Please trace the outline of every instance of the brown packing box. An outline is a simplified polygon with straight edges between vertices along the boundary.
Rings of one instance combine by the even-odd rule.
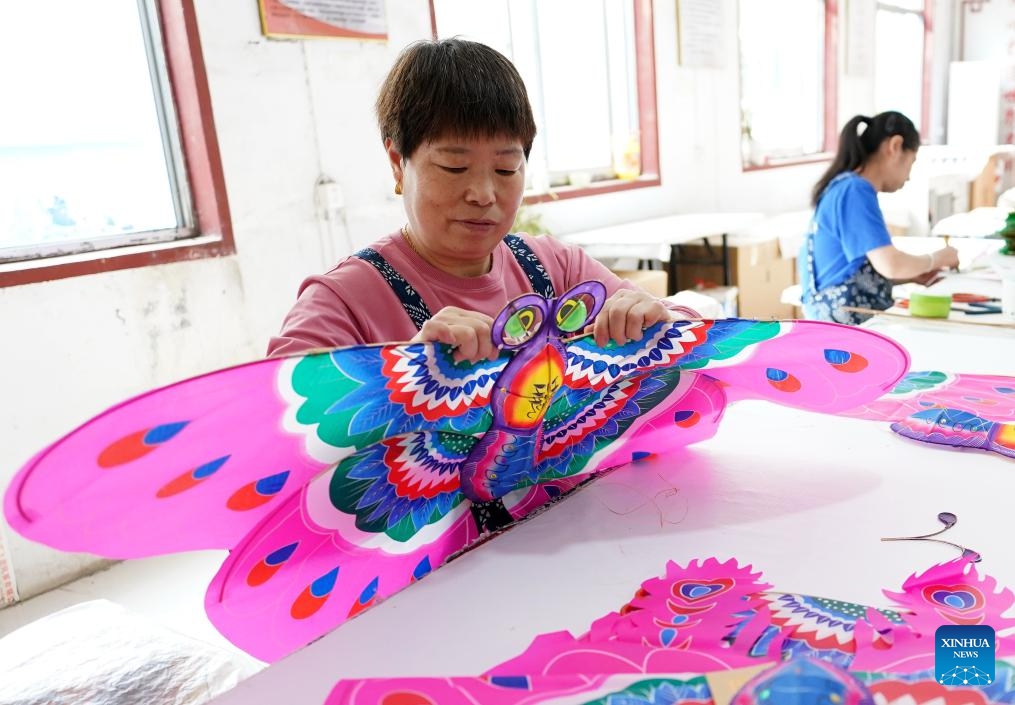
[[[998,188],[1000,181],[998,174],[999,159],[998,155],[992,155],[987,160],[979,175],[970,182],[969,193],[969,210],[981,207],[992,207],[997,204]]]
[[[656,297],[663,298],[667,296],[667,273],[663,270],[613,270],[618,276],[631,282]]]
[[[768,319],[794,318],[794,306],[780,303],[782,291],[796,282],[796,259],[781,257],[778,239],[772,239],[753,243],[730,246],[731,284],[738,287],[738,315],[743,318]],[[710,288],[722,285],[722,267],[697,264],[678,264],[678,289]],[[682,257],[690,259],[705,259],[710,256],[704,245],[685,245],[680,248]],[[719,248],[717,244],[712,246],[713,253],[718,254]]]

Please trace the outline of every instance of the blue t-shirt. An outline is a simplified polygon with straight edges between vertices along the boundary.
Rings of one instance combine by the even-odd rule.
[[[814,264],[817,291],[840,284],[859,269],[869,251],[891,244],[891,238],[878,202],[876,189],[870,182],[853,172],[844,172],[833,179],[823,193],[816,208],[811,225],[814,239]],[[800,281],[806,292],[810,290],[810,279],[807,269],[807,244],[805,240],[798,259]]]

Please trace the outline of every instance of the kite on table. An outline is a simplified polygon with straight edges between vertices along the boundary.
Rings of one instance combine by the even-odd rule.
[[[669,562],[664,575],[644,582],[633,599],[616,612],[595,621],[583,636],[560,632],[538,636],[525,652],[477,677],[340,680],[324,705],[370,705],[406,702],[415,705],[535,705],[543,703],[581,705],[714,705],[719,685],[742,684],[729,702],[735,705],[981,705],[1015,702],[1015,668],[1006,660],[1015,655],[1015,619],[1003,616],[1015,603],[1015,595],[988,576],[980,576],[971,562],[960,558],[908,577],[900,592],[884,591],[894,604],[886,609],[772,590],[751,567],[709,558],[681,566]],[[989,654],[955,675],[935,663],[935,631],[941,626],[990,625],[997,632]]]

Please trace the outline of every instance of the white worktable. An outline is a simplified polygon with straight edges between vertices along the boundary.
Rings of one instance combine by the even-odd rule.
[[[730,271],[728,249],[728,235],[764,219],[764,214],[756,212],[716,212],[679,214],[631,222],[558,236],[561,241],[581,246],[590,256],[601,259],[614,258],[631,258],[667,262],[668,280],[668,294],[675,293],[677,289],[676,268],[679,258],[679,246],[714,236],[721,236],[721,258],[716,263],[723,266],[723,286],[730,285]]]
[[[937,222],[930,231],[932,235],[941,237],[978,238],[985,238],[992,237],[1005,226],[1005,220],[1009,212],[1003,208],[993,207],[981,207],[968,212],[955,214],[944,218]]]
[[[214,702],[220,705],[320,704],[337,680],[344,677],[438,675],[475,675],[521,652],[537,634],[563,629],[583,633],[592,621],[625,603],[643,580],[662,572],[667,559],[684,563],[696,557],[734,557],[753,564],[775,588],[864,603],[887,604],[880,588],[898,589],[909,574],[958,555],[952,548],[925,542],[880,543],[879,538],[935,531],[939,511],[956,512],[959,523],[944,537],[982,552],[981,567],[1005,585],[1015,586],[1014,533],[1015,463],[994,454],[933,447],[897,437],[886,424],[810,414],[757,401],[731,407],[716,437],[674,457],[622,469],[594,483],[552,509],[443,568],[304,649],[257,674]],[[915,368],[1015,375],[1015,335],[990,328],[946,331],[919,321],[896,321],[877,316],[868,326],[909,346]]]
[[[927,288],[927,293],[942,295],[947,294],[965,293],[981,295],[997,299],[989,304],[999,307],[1002,290],[1002,282],[998,276],[994,276],[992,271],[980,270],[976,273],[968,274],[950,273],[940,281]],[[946,325],[951,331],[957,327],[968,328],[972,326],[995,326],[1008,331],[1008,335],[1015,337],[1015,319],[1002,313],[979,313],[971,314],[958,310],[952,310],[947,319],[923,319],[924,325]],[[909,309],[897,306],[893,306],[884,313],[890,316],[895,316],[911,319]],[[953,309],[963,309],[963,303],[953,302]]]

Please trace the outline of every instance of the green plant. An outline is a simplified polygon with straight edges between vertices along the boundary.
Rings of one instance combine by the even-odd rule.
[[[528,206],[522,204],[517,211],[512,228],[512,232],[523,232],[533,236],[537,235],[550,234],[550,232],[542,222],[543,214],[535,211]]]

